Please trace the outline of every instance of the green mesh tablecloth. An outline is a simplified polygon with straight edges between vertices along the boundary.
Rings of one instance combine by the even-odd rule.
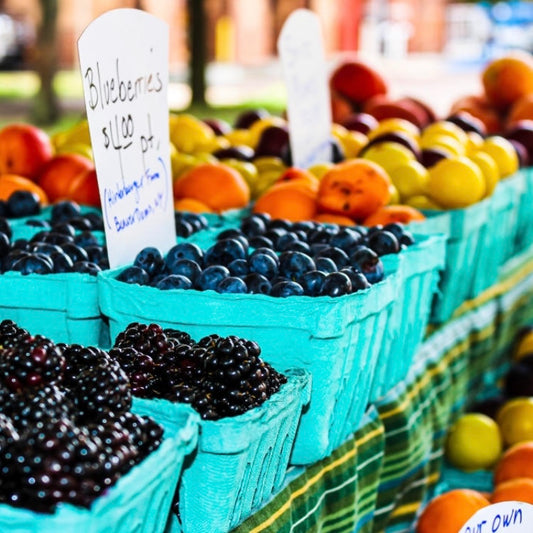
[[[421,505],[431,497],[440,477],[443,461],[443,445],[447,427],[468,404],[478,397],[504,373],[508,362],[508,350],[518,330],[525,324],[533,323],[533,251],[529,251],[508,264],[500,277],[499,283],[483,293],[480,297],[463,305],[448,323],[429,333],[416,357],[407,379],[392,389],[374,405],[369,407],[358,431],[329,457],[305,469],[291,469],[284,488],[263,507],[233,531],[240,533],[277,532],[411,532]]]

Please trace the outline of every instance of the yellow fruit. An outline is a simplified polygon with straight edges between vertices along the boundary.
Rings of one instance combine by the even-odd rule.
[[[525,356],[533,353],[533,330],[524,333],[517,344],[512,357],[516,360],[518,360]]]
[[[378,135],[388,132],[402,132],[408,134],[413,138],[417,140],[419,139],[420,129],[413,123],[407,120],[399,118],[388,118],[380,121],[377,127],[370,131],[368,134],[369,141]]]
[[[387,141],[372,145],[362,153],[361,158],[372,161],[376,163],[386,170],[387,174],[396,167],[407,163],[415,159],[413,152],[403,145],[396,142]]]
[[[270,171],[279,171],[280,173],[287,168],[283,161],[279,158],[274,156],[263,156],[254,159],[253,163],[254,163],[259,173]]]
[[[421,142],[428,138],[438,135],[450,136],[456,139],[457,142],[463,146],[466,146],[468,142],[468,137],[465,131],[454,123],[445,120],[441,120],[432,123],[424,128],[421,134]]]
[[[199,146],[208,144],[215,136],[213,130],[206,124],[192,115],[183,113],[185,114],[170,114],[169,119],[169,124],[170,140],[180,152],[193,153]]]
[[[498,425],[492,418],[480,413],[466,413],[458,418],[456,422],[449,429],[445,447],[445,454],[447,459],[453,466],[466,471],[473,471],[483,469],[488,469],[494,465],[500,457],[502,452],[502,439]]]
[[[429,197],[425,195],[416,195],[405,199],[404,203],[409,206],[413,207],[420,210],[442,210],[442,206],[439,205]]]
[[[478,151],[483,146],[484,139],[481,135],[475,132],[467,132],[468,142],[467,141],[466,152],[468,156]]]
[[[389,186],[390,196],[389,200],[388,205],[396,205],[400,203],[400,195],[398,190],[392,182]]]
[[[276,182],[283,172],[283,170],[272,169],[270,170],[265,170],[259,173],[258,179],[252,191],[252,195],[255,199],[260,196]]]
[[[494,160],[499,170],[500,179],[515,173],[519,167],[519,163],[518,156],[511,142],[503,137],[496,135],[486,137],[480,150],[489,154]]]
[[[416,160],[411,160],[404,164],[397,166],[388,173],[394,185],[397,189],[401,200],[404,200],[412,196],[421,195],[425,194],[429,173],[427,169],[422,164]]]
[[[346,159],[357,158],[362,148],[367,144],[368,140],[367,136],[361,132],[357,131],[353,131],[347,130],[347,133],[338,141],[341,143]]]
[[[250,138],[250,134],[248,129],[235,129],[221,136],[228,140],[231,146],[236,146],[243,145],[251,147]]]
[[[272,126],[287,126],[287,121],[281,117],[275,116],[270,116],[255,121],[249,128],[249,145],[254,148],[256,147],[258,143],[262,133],[265,128]]]
[[[321,179],[326,172],[331,169],[334,165],[333,163],[324,162],[322,163],[317,163],[308,168],[307,170],[317,177],[319,179]]]
[[[464,207],[471,205],[482,199],[485,193],[485,181],[481,169],[472,161],[464,156],[455,158],[443,159],[433,166],[429,168],[429,177],[427,185],[427,190],[429,197],[443,207],[452,209]]]
[[[434,134],[423,137],[420,142],[420,146],[422,149],[431,148],[436,148],[443,149],[452,156],[462,156],[466,154],[466,142],[464,145],[454,137],[444,133],[434,133]]]
[[[216,136],[204,142],[200,142],[195,145],[192,152],[193,154],[205,152],[212,153],[220,149],[227,148],[231,146],[229,140],[224,137],[220,136]]]
[[[75,144],[79,143],[87,145],[91,145],[91,141],[88,122],[85,118],[67,130],[56,133],[50,137],[53,146],[57,150],[62,146],[66,144]]]
[[[510,446],[517,443],[527,441],[533,441],[533,397],[519,397],[506,401],[497,413],[496,420],[499,426],[503,440],[506,446]]]
[[[481,151],[479,151],[468,157],[475,163],[476,163],[482,172],[485,182],[486,189],[485,193],[485,197],[490,196],[498,183],[500,177],[498,168],[493,158],[488,153]]]
[[[68,142],[61,145],[56,149],[56,154],[74,153],[79,154],[89,159],[93,160],[93,155],[92,146],[89,144],[78,142],[70,143],[72,142]]]
[[[219,161],[233,168],[238,171],[245,180],[250,188],[252,190],[257,182],[259,177],[258,171],[255,165],[252,163],[235,159],[224,159]]]

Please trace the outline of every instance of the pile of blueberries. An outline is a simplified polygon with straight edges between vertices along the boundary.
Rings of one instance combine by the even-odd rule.
[[[0,216],[0,272],[18,271],[24,274],[43,274],[69,272],[87,273],[93,275],[109,267],[106,248],[99,240],[94,231],[100,231],[103,227],[101,214],[97,212],[82,213],[79,205],[71,201],[63,201],[52,205],[49,219],[39,218],[26,221],[39,230],[29,239],[22,238],[14,239],[11,224],[7,218]]]
[[[205,250],[190,242],[177,243],[164,257],[156,247],[146,247],[138,253],[133,264],[120,272],[116,279],[128,283],[153,286],[163,290],[176,289],[214,290],[219,293],[249,293],[283,297],[297,295],[337,297],[366,289],[384,278],[384,269],[381,256],[398,252],[414,243],[413,235],[398,223],[368,228],[361,226],[349,227],[311,222],[292,222],[281,219],[272,219],[266,214],[253,214],[243,219],[240,226],[219,232],[215,243]]]

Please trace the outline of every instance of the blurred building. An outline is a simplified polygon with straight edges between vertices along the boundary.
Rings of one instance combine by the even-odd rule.
[[[322,22],[324,42],[327,54],[356,51],[366,54],[379,54],[390,57],[400,57],[410,53],[427,52],[438,53],[482,46],[488,40],[487,33],[495,22],[487,19],[487,11],[480,7],[483,3],[463,3],[444,0],[203,0],[205,4],[207,29],[206,35],[208,60],[246,64],[257,64],[276,56],[276,42],[281,27],[289,14],[296,8],[309,8],[318,13]],[[188,29],[187,0],[59,0],[58,36],[61,68],[73,68],[77,63],[76,40],[88,23],[103,12],[120,7],[140,7],[168,22],[170,29],[170,69],[174,70],[185,67],[188,59]],[[34,31],[39,22],[39,0],[0,0],[0,12],[8,13]],[[516,2],[500,2],[499,12],[505,11],[506,4],[532,4]],[[516,36],[520,28],[515,25],[510,34]],[[531,35],[531,26],[525,30]]]

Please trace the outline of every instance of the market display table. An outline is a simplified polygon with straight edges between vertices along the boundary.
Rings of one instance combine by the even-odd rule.
[[[429,332],[415,359],[407,377],[373,405],[369,405],[357,432],[327,458],[306,468],[289,469],[284,487],[264,506],[233,531],[239,533],[320,531],[327,532],[411,532],[421,505],[431,497],[441,478],[444,440],[451,421],[471,403],[493,389],[499,377],[504,373],[509,360],[509,348],[516,334],[522,326],[533,322],[533,247],[508,262],[500,273],[499,281],[474,300],[467,301],[447,323]]]

